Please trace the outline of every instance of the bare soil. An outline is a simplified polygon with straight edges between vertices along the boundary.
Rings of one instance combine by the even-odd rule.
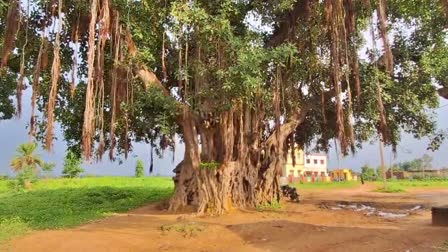
[[[447,251],[440,248],[444,242],[448,240],[448,227],[436,227],[431,225],[430,207],[434,205],[448,204],[448,190],[418,190],[408,193],[392,194],[374,193],[367,186],[356,189],[321,191],[302,191],[302,203],[286,203],[284,209],[277,211],[238,211],[219,217],[202,217],[191,214],[172,214],[162,210],[161,204],[154,204],[134,210],[126,214],[117,215],[72,229],[47,231],[40,231],[15,239],[2,248],[7,251],[175,251],[363,251]],[[367,216],[361,212],[345,210],[338,211],[322,208],[321,204],[335,201],[360,202],[369,202],[378,206],[391,209],[418,204],[425,206],[423,210],[418,211],[404,218],[388,219],[377,216]]]

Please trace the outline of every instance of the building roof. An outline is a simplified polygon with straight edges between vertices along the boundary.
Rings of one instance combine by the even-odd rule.
[[[305,156],[326,156],[324,157],[329,156],[325,153],[306,153]]]

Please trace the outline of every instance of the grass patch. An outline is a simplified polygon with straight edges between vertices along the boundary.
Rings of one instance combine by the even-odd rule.
[[[282,209],[283,205],[279,202],[278,201],[274,201],[270,203],[264,203],[256,206],[257,211],[276,211]]]
[[[384,190],[382,181],[377,181],[376,180],[375,185],[379,188],[374,191],[379,192],[392,193],[403,192],[407,191],[409,189],[421,188],[436,189],[448,188],[448,180],[389,180],[387,183],[387,190]]]
[[[93,220],[101,218],[113,213],[125,212],[150,202],[155,202],[169,198],[173,190],[173,184],[170,178],[153,177],[139,178],[115,177],[99,177],[95,178],[69,179],[56,179],[42,180],[33,185],[32,191],[16,192],[10,189],[5,185],[6,181],[0,181],[0,218],[6,220],[4,225],[5,229],[14,229],[19,233],[23,232],[26,225],[30,230],[49,229],[55,229],[71,227]],[[1,229],[0,233],[5,233]]]
[[[342,189],[347,189],[359,187],[361,183],[357,181],[342,181],[340,182],[326,182],[306,183],[294,183],[293,186],[294,186],[299,190],[299,194],[300,194],[300,190],[321,190]]]
[[[192,222],[190,223],[182,223],[178,224],[166,225],[161,226],[161,230],[165,233],[173,231],[180,233],[185,237],[195,237],[198,233],[203,231],[205,230],[205,226]]]
[[[437,247],[435,251],[444,252],[448,252],[448,240],[447,240],[439,247]]]
[[[405,192],[407,191],[403,188],[396,185],[392,185],[388,184],[388,185],[385,189],[384,186],[379,188],[373,191],[376,191],[374,192],[391,193],[398,193]]]
[[[389,183],[389,184],[400,187],[405,189],[408,188],[417,188],[422,187],[435,189],[433,188],[448,188],[448,180],[392,180],[387,182]],[[383,182],[377,182],[376,183],[380,184]]]
[[[30,231],[30,227],[22,220],[18,217],[13,217],[11,218],[6,218],[0,219],[0,241],[6,240],[16,236],[24,234]]]

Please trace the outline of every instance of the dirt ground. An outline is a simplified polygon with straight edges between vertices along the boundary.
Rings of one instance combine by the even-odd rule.
[[[448,190],[421,190],[403,194],[390,194],[374,193],[366,186],[358,189],[323,191],[302,191],[302,203],[287,203],[283,209],[278,211],[238,211],[219,217],[199,217],[192,214],[170,214],[160,209],[160,205],[154,204],[123,214],[117,215],[72,229],[52,231],[39,231],[11,241],[3,250],[10,251],[178,251],[364,251],[447,251],[440,248],[444,242],[448,240],[448,228],[431,226],[431,217],[430,206],[448,204]],[[388,219],[378,216],[367,216],[362,212],[346,210],[335,210],[325,207],[340,201],[353,202],[366,202],[382,208],[398,209],[418,205],[425,206],[423,209],[402,218]]]

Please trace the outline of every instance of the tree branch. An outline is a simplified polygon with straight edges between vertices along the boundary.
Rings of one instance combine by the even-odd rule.
[[[292,9],[284,13],[280,19],[281,20],[278,25],[275,29],[272,36],[267,43],[267,47],[274,47],[280,44],[289,39],[294,32],[295,26],[299,18],[305,18],[309,16],[310,10],[310,5],[313,0],[299,0],[295,2],[295,3]]]
[[[300,109],[296,110],[290,115],[286,121],[287,122],[283,124],[276,130],[270,135],[266,141],[266,146],[270,147],[273,144],[278,141],[278,137],[279,137],[282,142],[298,127],[305,119],[307,114],[311,109],[311,106],[308,104],[304,104]],[[277,133],[279,133],[279,134],[277,137]],[[276,131],[278,130],[279,132]]]
[[[444,87],[439,89],[438,90],[438,94],[442,97],[446,99],[448,99],[448,87]]]
[[[147,88],[151,86],[155,86],[161,90],[165,95],[170,96],[170,92],[162,83],[159,79],[154,72],[144,65],[142,64],[138,64],[136,69],[135,71],[140,79],[143,83],[145,88]],[[137,58],[138,51],[132,38],[132,36],[129,30],[126,30],[126,34],[125,36],[128,47],[128,51],[131,57]]]

